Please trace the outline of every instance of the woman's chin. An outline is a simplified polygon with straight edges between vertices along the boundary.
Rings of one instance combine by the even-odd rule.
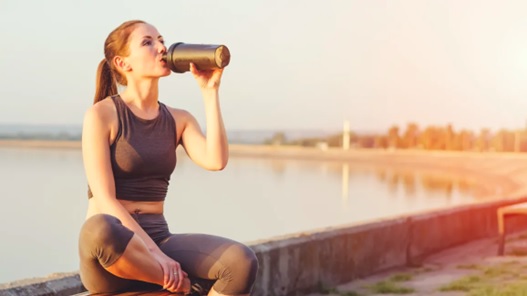
[[[160,76],[162,77],[166,77],[170,75],[171,75],[172,72],[169,70],[168,71],[164,71]]]

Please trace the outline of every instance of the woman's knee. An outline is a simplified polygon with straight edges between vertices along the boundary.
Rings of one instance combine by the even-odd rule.
[[[114,263],[124,252],[128,244],[134,233],[123,225],[119,219],[113,216],[105,214],[97,214],[86,220],[81,230],[79,242],[79,248],[90,253],[90,256],[96,257],[103,266],[107,267]]]
[[[254,283],[259,266],[257,257],[253,250],[247,246],[239,243],[237,243],[230,246],[223,255],[221,261],[224,265],[223,278],[222,275],[217,283],[216,282],[215,289],[219,292],[229,295],[246,294],[250,292]]]
[[[111,238],[117,233],[122,230],[120,228],[122,224],[119,219],[113,216],[105,214],[98,214],[93,216],[86,220],[81,229],[80,236],[81,240],[92,242],[97,245],[104,244],[112,240]]]
[[[243,244],[234,244],[229,250],[230,253],[229,256],[232,256],[231,262],[233,262],[235,267],[233,268],[240,273],[249,274],[249,275],[256,274],[258,267],[258,260],[253,250],[249,247]]]

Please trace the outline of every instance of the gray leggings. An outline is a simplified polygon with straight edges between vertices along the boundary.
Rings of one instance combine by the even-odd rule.
[[[201,286],[213,286],[216,291],[223,294],[232,295],[246,294],[250,292],[254,283],[258,267],[258,261],[252,249],[238,242],[221,237],[202,234],[170,234],[164,215],[158,214],[132,214],[132,216],[160,248],[166,254],[181,264],[182,269],[187,272],[192,283],[199,282]],[[134,233],[123,225],[120,220],[113,216],[104,214],[98,214],[87,219],[82,227],[79,240],[80,274],[81,280],[86,289],[92,293],[112,293],[126,291],[135,291],[157,289],[162,289],[157,285],[120,278],[108,272],[104,267],[110,266],[122,255]]]

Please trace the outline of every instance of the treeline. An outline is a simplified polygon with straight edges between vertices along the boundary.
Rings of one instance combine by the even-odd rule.
[[[527,129],[515,130],[509,130],[503,129],[493,133],[490,129],[483,129],[477,132],[464,129],[456,130],[451,125],[441,126],[429,126],[421,129],[416,123],[409,123],[406,127],[402,128],[396,125],[392,126],[383,134],[359,134],[352,132],[349,133],[349,148],[358,148],[397,149],[449,150],[447,151],[485,151],[508,152],[523,152],[527,151]],[[336,134],[323,138],[307,138],[288,141],[283,132],[278,132],[272,138],[265,141],[266,144],[275,145],[294,145],[310,147],[343,147],[343,133]]]

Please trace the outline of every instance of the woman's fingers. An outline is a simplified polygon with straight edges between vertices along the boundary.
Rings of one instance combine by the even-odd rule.
[[[161,266],[163,274],[163,288],[171,292],[182,292],[185,288],[185,284],[184,280],[188,277],[188,274],[181,269],[181,265],[176,261],[167,256],[161,256],[159,262]]]
[[[164,277],[164,289],[173,289],[175,288],[177,283],[178,277],[177,271],[179,266],[170,266],[173,264],[165,264],[164,269],[163,267]]]
[[[190,278],[186,277],[182,280],[181,292],[185,293],[189,293],[191,288]]]
[[[179,271],[176,276],[177,282],[175,284],[177,292],[178,291],[180,290],[182,281],[184,276],[183,275],[181,271]]]
[[[197,71],[194,64],[192,63],[190,63],[189,66],[189,68],[191,72],[193,75],[197,75]]]
[[[164,285],[163,286],[164,289],[167,289],[169,285],[170,279],[170,271],[167,267],[167,266],[162,265],[163,275],[164,275],[163,280]]]
[[[173,281],[172,286],[176,292],[179,288],[181,285],[181,276],[182,276],[181,272],[176,269],[175,271],[174,269],[174,283]]]
[[[173,274],[169,282],[166,282],[164,287],[163,288],[172,292],[175,292],[177,281],[175,274],[174,276]]]
[[[175,276],[174,280],[166,289],[172,292],[181,292],[188,293],[190,289],[190,281],[187,273],[180,269],[180,270],[176,272],[174,271]]]
[[[182,270],[179,264],[175,264],[171,270],[170,275],[171,273],[171,279],[170,281],[165,283],[165,285],[164,289],[175,292],[180,291],[183,287],[183,283],[184,279],[188,276],[187,273]]]

